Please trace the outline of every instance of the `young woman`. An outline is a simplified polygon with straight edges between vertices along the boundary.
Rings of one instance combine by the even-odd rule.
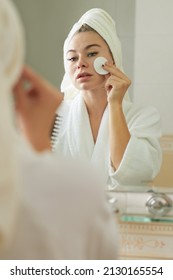
[[[18,111],[26,136],[37,150],[42,150],[52,148],[55,153],[60,157],[77,158],[91,162],[101,173],[104,184],[113,186],[122,185],[145,185],[155,177],[159,171],[161,163],[161,152],[158,138],[161,136],[160,116],[154,107],[136,108],[129,100],[127,90],[131,83],[128,77],[124,74],[122,64],[121,46],[117,35],[114,21],[104,10],[96,8],[86,12],[72,28],[64,44],[64,53],[65,75],[62,83],[61,90],[64,94],[64,96],[30,69],[25,68],[21,78],[15,89],[15,93]],[[101,68],[105,70],[105,74],[98,73],[95,64],[95,59],[103,56],[107,61]],[[31,87],[26,93],[23,84],[25,80],[29,81]],[[50,133],[51,135],[51,146],[50,143]],[[74,97],[69,99],[69,95]]]

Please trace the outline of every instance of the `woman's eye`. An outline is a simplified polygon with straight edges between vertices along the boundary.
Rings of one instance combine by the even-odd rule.
[[[72,58],[67,58],[67,60],[73,62],[77,60],[77,57],[70,57]]]
[[[88,57],[92,57],[97,55],[99,53],[97,52],[90,52],[89,54],[88,52]]]

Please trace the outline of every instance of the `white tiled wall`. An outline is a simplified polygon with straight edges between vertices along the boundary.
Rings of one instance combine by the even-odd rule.
[[[136,0],[135,27],[135,50],[134,71],[133,100],[138,104],[152,104],[158,109],[162,118],[163,134],[173,134],[173,111],[172,107],[173,101],[173,0]]]

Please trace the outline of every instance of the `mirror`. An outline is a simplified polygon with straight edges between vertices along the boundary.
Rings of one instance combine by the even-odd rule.
[[[130,89],[130,95],[133,101],[139,105],[153,105],[159,110],[162,119],[163,135],[161,140],[161,144],[163,151],[163,162],[160,173],[151,185],[147,187],[123,187],[113,190],[107,190],[109,200],[113,207],[119,220],[122,233],[122,241],[123,246],[122,258],[135,257],[142,258],[147,257],[148,251],[151,257],[155,258],[159,255],[164,258],[172,258],[173,248],[169,246],[171,235],[173,231],[172,203],[173,195],[173,176],[172,172],[173,160],[173,126],[171,120],[173,117],[171,101],[173,89],[173,33],[172,29],[173,23],[173,4],[172,0],[167,0],[166,5],[164,0],[141,0],[135,1],[115,0],[107,1],[95,0],[91,3],[87,1],[82,2],[78,0],[70,1],[51,0],[51,4],[46,0],[32,0],[28,1],[14,0],[21,14],[26,29],[27,49],[27,62],[52,82],[59,87],[64,73],[62,48],[64,40],[73,23],[88,9],[95,7],[99,7],[107,10],[116,21],[119,35],[122,43],[123,55],[123,63],[125,71],[134,83]],[[129,202],[132,203],[129,207]]]
[[[172,71],[173,65],[173,33],[171,28],[173,15],[173,4],[171,0],[168,0],[166,6],[163,0],[158,1],[154,0],[150,1],[134,0],[128,2],[124,0],[112,0],[107,3],[104,1],[96,0],[91,3],[85,2],[81,5],[80,1],[76,0],[72,3],[67,0],[63,1],[52,0],[51,5],[46,0],[30,1],[13,0],[21,14],[26,31],[27,50],[26,55],[26,62],[37,70],[59,88],[64,73],[63,58],[63,43],[72,25],[86,10],[95,7],[99,7],[107,10],[116,22],[119,35],[122,44],[123,58],[123,63],[125,71],[132,81],[132,85],[129,90],[131,98],[137,105],[153,105],[158,109],[162,119],[163,136],[161,140],[161,144],[163,151],[163,162],[160,173],[152,184],[159,186],[172,187],[173,183],[173,178],[171,168],[173,164],[173,127],[170,121],[172,118],[172,111],[171,102],[173,86],[173,76]],[[67,14],[66,9],[67,5],[70,12],[66,17],[64,25],[64,15]],[[153,13],[155,19],[153,22]]]

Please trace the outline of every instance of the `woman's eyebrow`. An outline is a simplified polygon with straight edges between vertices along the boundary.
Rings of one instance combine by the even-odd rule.
[[[84,50],[88,50],[89,48],[96,47],[102,47],[98,44],[89,44],[91,45],[87,45],[84,49]],[[71,49],[67,51],[67,53],[72,52],[76,52],[76,50],[72,49]]]
[[[91,45],[87,45],[84,49],[86,50],[92,47],[102,47],[100,45],[96,44],[89,44]]]

